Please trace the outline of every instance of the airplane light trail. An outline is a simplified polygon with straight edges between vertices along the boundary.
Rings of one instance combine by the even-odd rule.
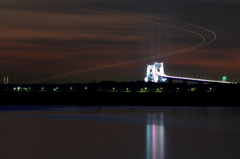
[[[57,75],[46,78],[41,79],[32,81],[25,83],[31,84],[35,83],[39,83],[47,81],[61,78],[81,73],[92,71],[109,68],[140,62],[146,61],[163,57],[170,56],[182,53],[188,52],[193,50],[207,45],[213,42],[216,38],[216,34],[212,31],[205,28],[187,23],[156,17],[150,16],[133,13],[122,11],[103,8],[89,6],[83,5],[79,5],[68,3],[56,1],[41,1],[39,2],[50,4],[54,4],[58,6],[64,7],[68,7],[76,9],[85,10],[98,13],[121,17],[136,20],[154,24],[184,31],[194,34],[201,38],[202,40],[201,42],[193,46],[183,49],[165,53],[153,56],[141,58],[130,60],[124,61],[117,63],[90,68],[83,69],[77,70],[70,72]]]

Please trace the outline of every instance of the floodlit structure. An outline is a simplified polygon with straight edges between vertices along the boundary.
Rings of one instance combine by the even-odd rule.
[[[156,62],[152,65],[147,65],[147,68],[146,77],[144,78],[145,82],[153,82],[157,83],[160,82],[164,82],[168,79],[166,78],[162,78],[167,75],[164,74],[164,69],[163,62],[159,63],[160,62]]]
[[[173,76],[167,75],[164,73],[164,69],[163,62],[159,63],[160,62],[156,62],[152,65],[147,65],[147,69],[146,76],[144,79],[145,82],[153,82],[157,83],[161,82],[165,82],[168,80],[166,79],[174,80],[172,79],[187,81],[203,82],[210,83],[220,83],[233,84],[237,84],[237,82],[233,82],[227,81],[227,77],[225,76],[222,77],[222,80],[215,80],[207,79],[193,78],[187,77]]]

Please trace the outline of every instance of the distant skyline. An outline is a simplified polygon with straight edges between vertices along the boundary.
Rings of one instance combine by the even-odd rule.
[[[49,77],[82,69],[86,69],[145,57],[154,56],[168,52],[190,47],[202,39],[195,35],[179,30],[141,21],[83,10],[43,3],[37,0],[2,0],[0,3],[0,31],[1,35],[0,40],[0,58],[1,62],[0,73],[3,82],[3,77],[8,76],[11,83],[24,83],[30,81]],[[61,0],[60,2],[74,3],[80,5],[87,5],[147,15],[155,16],[200,26],[213,31],[217,36],[216,40],[212,43],[204,47],[181,54],[125,65],[82,73],[50,81],[52,83],[81,83],[90,82],[94,79],[98,81],[106,80],[123,81],[130,81],[143,80],[146,73],[146,65],[156,61],[160,62],[164,62],[166,73],[172,73],[184,75],[194,75],[220,78],[224,75],[231,79],[240,79],[240,62],[239,64],[240,54],[239,38],[240,32],[240,22],[238,22],[240,2],[234,1],[219,1],[213,0],[207,1],[193,0],[195,1],[184,0],[180,1],[174,0],[169,1],[161,0],[151,0],[153,1],[142,0],[138,1],[128,0],[119,1],[115,0],[90,0],[86,1],[80,0],[71,1],[67,0]]]

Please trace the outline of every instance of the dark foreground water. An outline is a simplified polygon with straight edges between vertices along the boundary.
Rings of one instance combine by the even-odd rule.
[[[103,107],[101,111],[94,107],[72,106],[0,106],[0,159],[8,158],[41,159],[103,159],[215,159],[240,158],[240,108],[226,108],[208,107],[209,108],[194,107]]]

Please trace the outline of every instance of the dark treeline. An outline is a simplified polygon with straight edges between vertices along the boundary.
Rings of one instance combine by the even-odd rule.
[[[0,85],[0,91],[1,105],[117,105],[122,106],[120,105],[153,106],[238,106],[240,105],[238,100],[239,96],[240,85],[236,84],[211,84],[197,83],[193,84],[183,83],[146,83],[141,81],[131,82],[102,81],[98,83],[94,82],[85,84],[77,83],[79,84],[16,84]]]

